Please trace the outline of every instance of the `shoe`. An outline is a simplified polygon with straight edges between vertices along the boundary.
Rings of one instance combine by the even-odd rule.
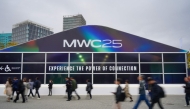
[[[25,101],[24,101],[21,103],[25,103]]]
[[[188,107],[190,105],[185,105],[183,106]]]
[[[18,101],[15,100],[12,102],[16,103]]]
[[[42,98],[38,98],[36,99],[40,99]]]
[[[133,102],[133,100],[130,100],[130,102]]]
[[[50,96],[49,94],[48,96]]]
[[[13,100],[13,98],[10,98],[10,100]]]
[[[66,100],[69,101],[71,100]]]
[[[78,100],[80,100],[80,97],[78,97]]]

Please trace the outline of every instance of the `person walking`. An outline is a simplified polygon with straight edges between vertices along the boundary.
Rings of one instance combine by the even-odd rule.
[[[151,90],[152,86],[151,84],[147,84],[147,88],[149,97],[149,101],[152,102],[152,94]],[[147,80],[148,81],[152,79],[151,77],[148,77]]]
[[[34,84],[35,90],[36,90],[35,95],[35,97],[37,93],[38,94],[38,98],[36,99],[42,99],[40,97],[39,90],[41,86],[41,82],[40,82],[38,77],[36,77],[36,80]]]
[[[13,99],[15,91],[17,94],[18,86],[18,81],[17,77],[14,77],[12,84],[12,94],[11,101]]]
[[[119,86],[116,88],[116,92],[112,94],[115,94],[115,101],[116,105],[115,108],[117,109],[121,109],[120,100],[121,102],[121,97],[122,89],[120,85],[121,84],[121,80],[119,77],[116,81],[115,79],[115,84]]]
[[[188,77],[186,77],[184,78],[185,84],[186,85],[182,87],[185,89],[185,97],[186,103],[185,107],[188,107],[189,105],[190,91],[190,81]]]
[[[52,94],[53,82],[52,80],[49,80],[49,86],[48,84],[49,91],[49,95],[47,96],[52,96]]]
[[[160,100],[161,98],[160,93],[161,95],[162,90],[161,92],[161,87],[157,84],[155,80],[152,79],[148,79],[148,83],[151,87],[151,97],[152,99],[151,108],[153,108],[155,103],[158,103],[158,106],[161,108],[159,109],[164,109]]]
[[[90,99],[92,99],[91,91],[93,88],[92,84],[89,79],[86,80],[87,84],[86,88],[87,94],[91,95],[90,96]]]
[[[150,109],[151,109],[150,103],[149,102],[147,98],[146,99],[146,94],[145,89],[146,91],[145,87],[145,83],[143,74],[142,76],[141,74],[138,78],[140,84],[139,89],[139,95],[140,93],[138,100],[133,109],[137,109],[141,101],[144,100],[149,108]]]
[[[68,100],[66,101],[70,101],[71,100],[71,96],[72,88],[71,90],[72,84],[72,83],[70,79],[71,78],[66,78],[66,89],[67,87],[66,91],[67,89]]]
[[[129,83],[127,79],[125,82],[125,88],[123,89],[127,98],[128,96],[131,100],[129,101],[132,102],[133,101],[132,96],[129,92],[129,84],[128,86]]]
[[[22,80],[19,80],[18,86],[17,95],[14,101],[14,103],[16,103],[18,99],[20,94],[21,94],[23,102],[21,103],[25,103],[25,96],[24,98],[25,87]]]
[[[7,97],[7,102],[10,102],[12,94],[12,82],[11,78],[8,78],[5,85],[5,89]]]
[[[77,96],[79,101],[80,99],[80,97],[76,91],[77,87],[77,83],[75,79],[72,77],[71,78],[72,83],[72,87],[71,98],[72,96],[72,92],[76,92],[75,93]]]
[[[30,88],[30,86],[26,78],[24,78],[23,81],[23,83],[25,87],[24,95],[25,97],[25,101],[28,101],[28,91]]]
[[[33,83],[31,79],[29,79],[29,91],[30,89],[28,97],[30,97],[30,93],[31,94],[33,99],[34,96],[33,92],[34,86],[34,81]]]

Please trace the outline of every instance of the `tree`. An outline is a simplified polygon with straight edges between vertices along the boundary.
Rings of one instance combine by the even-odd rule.
[[[17,42],[10,41],[12,42],[8,42],[6,47],[9,47],[17,45]]]
[[[0,42],[0,49],[4,49],[5,47],[4,43]]]

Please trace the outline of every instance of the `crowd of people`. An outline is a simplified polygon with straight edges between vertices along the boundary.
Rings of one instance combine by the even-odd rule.
[[[32,98],[36,97],[36,95],[38,95],[37,99],[41,99],[40,98],[39,88],[41,87],[41,83],[38,77],[35,78],[35,81],[32,81],[32,79],[22,78],[24,79],[18,80],[15,76],[14,79],[8,78],[5,85],[5,89],[4,93],[7,95],[7,102],[9,102],[12,100],[16,103],[19,99],[19,95],[23,96],[22,97],[22,102],[24,103],[28,101],[28,97],[31,95]],[[160,109],[164,109],[161,102],[161,98],[165,98],[165,93],[162,87],[161,88],[153,78],[149,77],[147,79],[142,75],[141,74],[138,78],[139,82],[139,96],[136,103],[133,108],[133,109],[137,109],[141,101],[146,101],[145,102],[149,109],[153,109],[153,108],[156,102],[160,108]],[[115,84],[117,85],[116,92],[112,92],[115,96],[115,104],[116,104],[115,108],[120,109],[121,109],[121,107],[120,102],[124,102],[126,98],[130,98],[130,102],[134,102],[132,96],[129,91],[129,81],[125,79],[125,86],[123,89],[121,86],[122,81],[119,77],[116,81],[115,79]],[[65,78],[66,82],[66,86],[67,100],[68,101],[72,100],[72,93],[74,92],[78,98],[78,100],[80,100],[80,96],[78,94],[76,90],[78,87],[77,82],[74,78],[70,77],[66,77],[68,78]],[[185,84],[183,87],[186,94],[185,96],[186,104],[185,106],[189,106],[190,90],[190,76],[184,78]],[[87,83],[86,90],[90,97],[91,100],[92,98],[91,90],[93,89],[93,86],[89,78],[88,80],[87,78],[86,83]],[[47,96],[52,96],[53,81],[49,80],[48,88],[49,90],[49,95]],[[32,93],[35,88],[35,94]],[[16,93],[16,97],[14,97],[15,91]],[[146,96],[149,95],[149,98]]]
[[[41,86],[41,83],[38,77],[35,78],[35,81],[32,81],[32,79],[22,78],[24,79],[18,80],[18,78],[14,77],[13,80],[10,78],[8,78],[5,85],[5,89],[4,94],[8,95],[7,96],[7,102],[10,102],[12,100],[16,103],[19,99],[19,95],[23,96],[22,97],[22,101],[24,104],[27,100],[28,102],[28,98],[31,94],[31,98],[37,97],[35,96],[38,95],[37,99],[40,99],[40,95],[39,90]],[[70,101],[73,96],[72,95],[73,92],[77,95],[78,99],[79,100],[80,100],[80,96],[78,94],[76,90],[78,88],[77,81],[72,77],[67,77],[66,79],[65,77],[66,83],[66,92],[68,96],[66,97],[68,98],[67,101]],[[89,94],[91,100],[92,98],[91,91],[93,88],[93,86],[89,79],[86,80],[87,85],[86,88],[87,94]],[[52,96],[53,81],[51,80],[49,80],[49,82],[48,86],[49,92],[48,96]],[[33,90],[35,89],[35,94],[33,94]],[[14,100],[14,95],[16,92],[16,96]]]
[[[161,98],[165,97],[165,93],[163,89],[159,86],[155,80],[150,77],[147,78],[147,81],[146,81],[144,76],[142,75],[141,74],[138,78],[139,82],[139,96],[135,105],[133,108],[133,109],[137,109],[139,105],[142,102],[140,101],[145,101],[145,102],[148,107],[148,109],[153,109],[155,103],[159,103],[158,104],[160,108],[160,109],[164,109],[160,100]],[[122,80],[119,77],[115,82],[116,86],[117,84],[118,86],[116,90],[116,92],[112,92],[115,94],[115,99],[116,103],[115,108],[117,109],[121,109],[120,101],[121,102],[125,100],[125,98],[129,97],[131,99],[130,102],[134,101],[133,100],[131,94],[129,92],[128,80],[126,80],[126,84],[124,89],[122,89],[121,84],[120,86]],[[148,100],[146,92],[148,92],[145,90],[148,90],[150,98],[150,100]]]

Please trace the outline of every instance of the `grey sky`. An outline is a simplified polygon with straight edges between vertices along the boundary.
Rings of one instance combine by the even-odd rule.
[[[0,0],[0,32],[11,32],[12,28],[12,25],[28,19],[39,23],[47,26],[53,28],[55,33],[62,31],[63,21],[63,15],[83,14],[86,20],[88,25],[100,25],[107,26],[113,28],[143,37],[163,43],[174,46],[180,48],[180,38],[183,37],[182,44],[182,48],[186,50],[190,50],[190,0]]]

